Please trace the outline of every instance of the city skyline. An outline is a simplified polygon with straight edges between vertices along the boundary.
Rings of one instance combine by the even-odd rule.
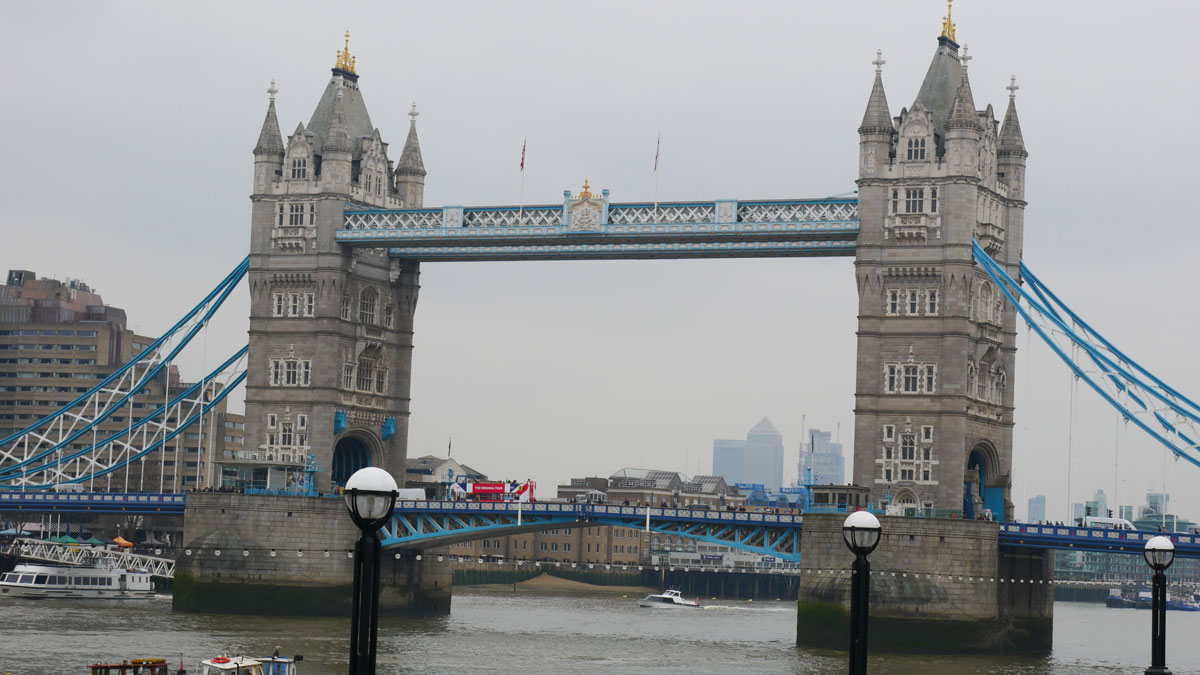
[[[365,91],[378,125],[397,153],[415,97],[428,177],[426,205],[518,202],[520,138],[530,136],[525,201],[547,202],[588,178],[621,200],[651,199],[656,193],[650,167],[657,131],[663,131],[661,198],[826,196],[853,190],[854,131],[868,97],[874,49],[884,49],[884,82],[904,106],[928,63],[943,6],[932,1],[919,12],[876,1],[861,8],[768,5],[760,16],[722,15],[735,25],[777,37],[701,50],[678,6],[619,5],[606,17],[552,4],[512,16],[497,8],[478,9],[488,31],[471,27],[454,54],[446,55],[434,35],[409,35],[410,58],[397,58],[390,27],[413,20],[432,26],[449,19],[439,7],[386,13],[370,25],[350,26]],[[852,444],[854,287],[846,260],[452,264],[426,266],[416,329],[410,455],[439,454],[453,436],[455,452],[496,458],[496,471],[552,483],[604,463],[686,468],[723,431],[767,415],[782,429],[800,429],[799,415],[847,426],[843,444]],[[37,54],[41,76],[28,83],[41,105],[9,107],[0,116],[8,128],[19,128],[4,175],[15,199],[0,218],[11,244],[5,266],[83,279],[130,312],[137,333],[156,336],[243,256],[246,248],[250,157],[272,76],[278,80],[280,115],[287,131],[313,110],[342,32],[269,7],[246,7],[246,26],[278,21],[280,30],[255,34],[200,16],[183,36],[150,29],[175,16],[166,8],[29,9],[8,7],[3,50],[10,63]],[[960,36],[976,57],[970,74],[980,100],[998,103],[1012,71],[1017,74],[1023,128],[1031,156],[1025,253],[1030,264],[1092,323],[1143,364],[1186,392],[1200,374],[1188,355],[1189,318],[1179,313],[1177,274],[1200,235],[1186,227],[1188,180],[1197,139],[1169,134],[1186,126],[1195,95],[1169,84],[1187,76],[1185,27],[1198,18],[1194,5],[1167,4],[1172,20],[1128,8],[1087,13],[1026,3],[1024,12],[970,5],[955,10]],[[1072,384],[1068,371],[1022,330],[1018,340],[1013,502],[1044,492],[1051,520],[1101,486],[1117,505],[1147,491],[1177,493],[1180,513],[1196,512],[1200,500],[1180,488],[1199,468],[1177,465],[1136,429],[1123,431],[1117,417],[1084,388],[1078,390],[1073,433],[1067,423]],[[661,94],[661,78],[636,73],[642,58],[689,61],[694,67],[672,74],[672,87],[691,91],[736,77],[777,104],[731,115],[725,104],[696,108]],[[495,41],[536,29],[556,43],[573,34],[562,28],[586,16],[597,29],[554,64],[540,63],[532,45],[496,57]],[[581,75],[596,86],[623,80],[640,109],[597,96],[592,106],[565,105],[550,90]],[[245,343],[245,291],[210,330],[209,363]],[[1138,120],[1137,142],[1122,144],[1119,161],[1102,142],[1117,120]],[[66,196],[49,176],[81,161],[90,171]],[[854,32],[816,31],[803,46],[788,40],[788,25],[855,26]],[[638,41],[648,53],[627,61],[604,48],[622,38]],[[630,13],[662,29],[651,41],[621,17]],[[1126,39],[1139,33],[1159,35],[1154,57]],[[1128,217],[1149,205],[1155,213],[1127,237]],[[460,102],[471,95],[489,101],[488,114]],[[1056,110],[1093,108],[1097,114],[1062,116]],[[192,357],[186,371],[199,373],[203,357]],[[855,19],[861,10],[878,17],[865,25]],[[1068,472],[1068,438],[1077,453]],[[149,255],[131,259],[131,243]]]

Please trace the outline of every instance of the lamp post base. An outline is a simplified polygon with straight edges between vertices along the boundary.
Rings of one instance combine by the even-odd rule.
[[[1163,666],[1164,667],[1150,667],[1145,671],[1145,675],[1172,675],[1171,671],[1167,667]]]

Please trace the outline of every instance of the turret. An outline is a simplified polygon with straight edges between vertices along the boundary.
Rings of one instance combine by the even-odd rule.
[[[408,113],[411,119],[409,132],[400,157],[397,162],[394,174],[395,187],[404,208],[416,208],[421,206],[423,202],[423,190],[426,173],[423,163],[415,123],[418,114],[415,101],[412,106],[412,110]]]
[[[945,125],[945,150],[951,175],[976,175],[978,171],[978,159],[983,130],[979,122],[966,68],[964,65],[950,113]]]
[[[331,123],[322,144],[322,174],[324,191],[349,194],[351,189],[352,147],[350,135],[346,120],[343,92],[339,89],[334,100]]]
[[[860,138],[860,178],[876,176],[879,166],[889,163],[896,131],[893,125],[881,77],[882,66],[885,62],[882,58],[881,50],[877,50],[877,59],[872,63],[876,66],[874,83],[863,119],[858,131]]]
[[[253,151],[255,159],[253,190],[255,194],[264,194],[268,192],[268,186],[277,180],[282,173],[284,154],[284,148],[275,108],[275,96],[277,90],[273,79],[267,92],[270,96],[268,110],[256,145]]]
[[[1008,195],[1015,199],[1024,201],[1024,192],[1027,151],[1024,145],[1019,121],[1015,105],[1015,93],[1019,88],[1015,83],[1015,76],[1012,76],[1008,89],[1010,93],[1008,106],[1004,119],[999,141],[998,158],[998,170],[1009,188]]]

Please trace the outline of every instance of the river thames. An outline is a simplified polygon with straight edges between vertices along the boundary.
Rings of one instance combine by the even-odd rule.
[[[479,672],[570,673],[840,673],[846,670],[845,653],[796,648],[794,603],[713,601],[700,609],[652,610],[637,608],[635,598],[616,595],[557,596],[457,588],[449,617],[381,620],[378,668],[380,674],[458,675]],[[222,654],[266,655],[279,645],[283,655],[304,654],[300,675],[346,673],[349,619],[252,617],[171,613],[169,597],[135,601],[0,601],[0,672],[24,675],[86,673],[89,662],[163,656],[176,665],[181,660],[193,674],[200,659]],[[1055,651],[1048,657],[871,655],[870,673],[1034,675],[1044,673],[1141,673],[1149,663],[1149,611],[1108,609],[1104,605],[1060,602],[1055,605]],[[1167,665],[1176,673],[1200,673],[1200,613],[1169,612]]]

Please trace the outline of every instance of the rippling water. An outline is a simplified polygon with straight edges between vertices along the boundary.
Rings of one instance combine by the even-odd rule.
[[[842,652],[800,649],[794,645],[795,607],[789,602],[713,602],[699,610],[651,610],[638,608],[634,599],[610,595],[570,597],[456,589],[451,616],[425,619],[383,619],[380,628],[380,674],[460,675],[477,672],[572,673],[841,673],[847,660]],[[267,655],[279,644],[284,654],[304,653],[301,675],[345,673],[349,619],[279,618],[172,614],[168,597],[137,601],[0,601],[0,671],[21,675],[85,673],[88,662],[154,656],[183,662],[194,672],[198,660],[221,653]],[[1050,657],[931,657],[872,655],[871,673],[1035,675],[1045,673],[1141,673],[1149,663],[1149,611],[1107,609],[1095,604],[1057,603],[1055,610],[1055,651]],[[1168,617],[1168,664],[1175,673],[1200,673],[1200,613],[1169,612]]]

